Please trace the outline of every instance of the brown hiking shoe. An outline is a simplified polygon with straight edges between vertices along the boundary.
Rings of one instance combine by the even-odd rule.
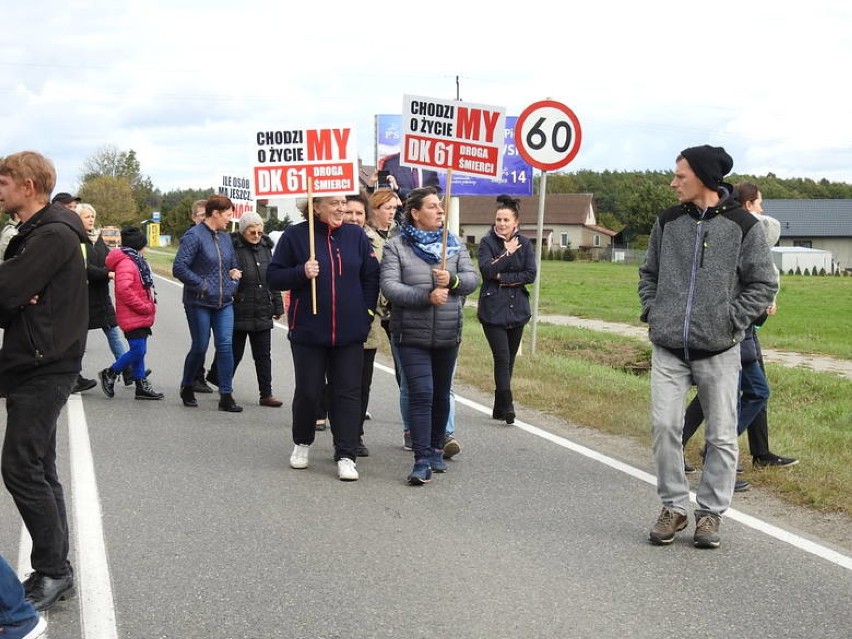
[[[709,514],[696,515],[696,529],[694,535],[694,545],[699,548],[718,548],[720,545],[720,539],[719,530],[721,518],[717,515]]]
[[[676,532],[682,530],[687,526],[688,520],[687,516],[671,509],[663,507],[656,523],[652,529],[649,536],[651,543],[658,545],[669,545],[674,539]]]

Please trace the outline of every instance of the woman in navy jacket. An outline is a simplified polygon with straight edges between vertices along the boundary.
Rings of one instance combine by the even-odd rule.
[[[233,300],[242,274],[238,266],[231,237],[227,232],[233,212],[233,204],[229,198],[215,194],[206,201],[204,221],[194,226],[183,235],[173,265],[173,275],[183,283],[183,301],[189,325],[192,344],[185,360],[180,393],[184,406],[197,407],[193,389],[193,384],[202,365],[209,343],[211,328],[214,336],[220,397],[219,410],[230,412],[241,412],[243,408],[236,404],[232,396],[233,360],[232,342],[234,322]]]
[[[513,424],[515,415],[511,386],[515,358],[521,342],[524,326],[529,322],[531,315],[527,285],[534,282],[537,272],[535,258],[530,241],[519,233],[519,200],[502,194],[497,200],[494,225],[487,235],[481,240],[478,253],[478,261],[483,280],[478,303],[478,317],[492,352],[494,363],[495,395],[492,417]]]
[[[308,223],[289,226],[278,241],[267,271],[267,282],[271,290],[291,291],[288,312],[288,334],[294,363],[295,387],[292,405],[292,430],[294,446],[289,465],[297,470],[307,468],[309,449],[315,437],[316,410],[323,392],[327,373],[332,393],[329,404],[329,416],[333,436],[339,479],[350,482],[358,479],[355,461],[357,454],[361,421],[361,374],[364,346],[374,315],[379,289],[379,263],[364,231],[357,225],[344,223],[346,200],[343,195],[313,198],[315,259],[311,259]],[[315,280],[316,314],[313,309],[311,280]],[[308,217],[307,200],[303,204],[303,216]]]

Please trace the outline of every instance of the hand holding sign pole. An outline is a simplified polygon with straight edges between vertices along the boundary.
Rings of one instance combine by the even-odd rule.
[[[531,324],[531,350],[534,354],[536,349],[537,326],[541,273],[541,259],[545,202],[547,186],[547,171],[562,168],[574,159],[579,151],[582,135],[579,120],[572,110],[560,102],[546,100],[534,103],[525,109],[518,118],[515,128],[515,140],[519,153],[530,165],[541,170],[537,224],[536,261],[538,276],[535,280]]]

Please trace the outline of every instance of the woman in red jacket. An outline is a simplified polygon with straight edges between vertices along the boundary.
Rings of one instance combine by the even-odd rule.
[[[99,374],[102,389],[109,399],[113,397],[115,382],[121,371],[129,367],[132,371],[136,387],[135,399],[158,400],[163,399],[163,393],[154,390],[147,379],[144,359],[147,348],[147,340],[155,319],[156,303],[151,269],[140,253],[147,243],[144,233],[135,227],[124,227],[121,232],[121,248],[111,251],[106,258],[106,268],[116,273],[114,278],[117,320],[131,348],[111,366],[103,370]]]

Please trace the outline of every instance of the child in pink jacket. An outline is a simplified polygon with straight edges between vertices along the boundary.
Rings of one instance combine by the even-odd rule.
[[[109,367],[99,373],[102,390],[110,398],[114,397],[114,384],[121,372],[128,368],[132,371],[136,387],[135,399],[146,400],[160,400],[164,398],[163,393],[154,390],[148,381],[144,358],[147,350],[147,340],[155,319],[156,303],[152,272],[147,262],[140,254],[147,244],[145,234],[136,227],[126,227],[121,230],[121,247],[108,252],[105,263],[109,271],[114,271],[115,301],[117,321],[128,342],[129,350]]]

